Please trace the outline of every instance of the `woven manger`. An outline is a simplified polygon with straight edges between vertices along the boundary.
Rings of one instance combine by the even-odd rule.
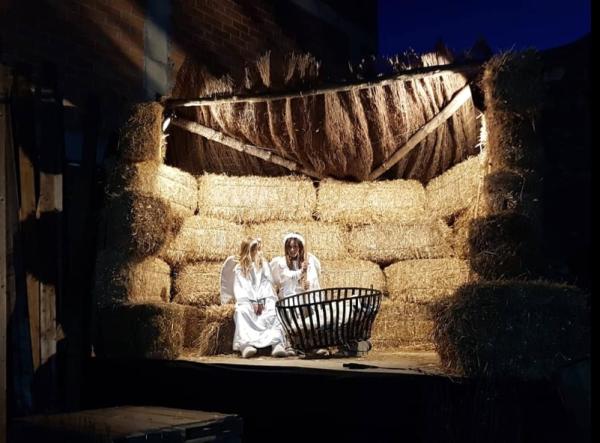
[[[368,340],[371,335],[371,329],[381,303],[382,294],[380,290],[364,288],[326,288],[299,293],[280,300],[276,304],[280,320],[292,345],[296,349],[307,352],[313,349],[335,346],[341,346]]]

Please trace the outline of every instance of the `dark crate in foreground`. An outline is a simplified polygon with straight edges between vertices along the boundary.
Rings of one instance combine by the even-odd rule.
[[[189,443],[205,441],[229,443],[241,442],[242,420],[239,416],[194,410],[179,409],[149,406],[122,406],[118,407],[80,411],[69,413],[34,416],[16,419],[11,423],[10,442],[21,443],[36,441],[53,442],[135,443],[152,441]]]

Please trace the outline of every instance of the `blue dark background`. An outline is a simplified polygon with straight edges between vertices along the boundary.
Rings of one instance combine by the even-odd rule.
[[[449,48],[456,52],[470,48],[478,38],[483,37],[494,52],[512,49],[517,50],[527,48],[545,49],[569,43],[590,32],[591,26],[591,2],[587,0],[512,0],[499,1],[467,0],[460,1],[443,0],[379,0],[379,53],[384,56],[398,53],[410,48],[418,52],[430,51],[440,38]]]

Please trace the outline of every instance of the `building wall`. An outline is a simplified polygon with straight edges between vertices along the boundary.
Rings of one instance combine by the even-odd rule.
[[[29,64],[35,68],[46,61],[56,64],[60,88],[65,97],[76,106],[80,106],[89,92],[100,93],[105,107],[120,109],[126,102],[147,99],[149,94],[144,88],[148,65],[149,42],[161,37],[161,33],[151,31],[163,27],[164,38],[168,39],[167,82],[165,91],[172,86],[176,73],[186,56],[192,55],[217,73],[240,69],[245,62],[267,51],[310,50],[327,65],[344,66],[348,59],[357,56],[357,46],[366,54],[376,52],[376,30],[373,25],[376,15],[375,2],[353,2],[362,4],[364,23],[337,14],[336,9],[348,16],[344,2],[330,0],[326,2],[299,0],[277,1],[257,0],[67,0],[3,0],[0,4],[0,62],[13,66],[19,63]],[[158,8],[167,16],[164,22],[158,24],[152,12]],[[359,39],[368,34],[369,42]],[[109,117],[109,127],[114,123]],[[321,12],[322,18],[314,17]]]

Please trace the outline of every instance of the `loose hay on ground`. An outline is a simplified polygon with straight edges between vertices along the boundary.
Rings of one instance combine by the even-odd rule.
[[[220,302],[220,274],[223,262],[199,262],[185,265],[175,273],[173,280],[174,294],[174,302],[187,305],[206,306],[217,304]]]
[[[452,255],[452,250],[449,241],[451,230],[444,222],[438,219],[430,219],[430,220],[417,223],[376,223],[369,225],[354,227],[347,235],[347,242],[351,255],[356,258],[373,261],[383,266],[397,261],[413,259],[448,257]]]
[[[117,163],[109,173],[108,195],[118,195],[126,191],[163,200],[172,206],[172,210],[181,216],[189,216],[194,214],[197,208],[198,187],[196,178],[189,174],[176,168],[152,162],[144,162],[132,164]]]
[[[485,151],[482,151],[479,155],[473,156],[462,162],[456,165],[441,175],[431,180],[426,186],[427,200],[427,206],[430,214],[442,217],[447,216],[478,203],[478,198],[482,198],[480,194],[483,190],[483,180],[486,168],[486,162]]]
[[[94,298],[96,304],[102,306],[115,303],[136,302],[169,302],[171,282],[170,269],[169,265],[156,257],[138,258],[130,256],[122,251],[110,250],[100,251],[97,257],[95,273]]]
[[[196,261],[216,261],[225,259],[230,255],[238,254],[241,241],[244,237],[243,228],[235,223],[201,216],[193,216],[185,219],[182,227],[174,239],[161,250],[160,256],[168,263],[175,267],[179,267],[184,264]]]
[[[214,217],[236,222],[255,223],[277,220],[284,221],[294,221],[311,220],[316,204],[316,191],[310,179],[295,176],[275,177],[246,176],[240,177],[223,175],[205,174],[198,178],[199,186],[199,206],[203,215]]]
[[[263,253],[269,260],[276,256],[284,255],[283,236],[292,231],[301,233],[305,239],[308,251],[321,260],[338,260],[348,258],[348,251],[344,242],[344,232],[342,227],[337,224],[313,221],[301,222],[288,222],[276,221],[266,223],[247,225],[246,230],[246,235],[258,237],[262,238],[263,248]]]
[[[130,111],[128,118],[120,130],[118,145],[120,158],[130,162],[139,162],[148,161],[161,162],[165,159],[166,147],[162,137],[163,109],[162,105],[156,102],[150,102],[135,104]]]
[[[112,358],[139,358],[162,359],[175,359],[180,354],[183,345],[184,325],[184,310],[182,306],[170,303],[145,303],[141,304],[127,304],[107,306],[99,309],[99,334],[96,348],[96,354]]]
[[[456,258],[442,258],[434,259],[404,260],[389,266],[384,271],[389,295],[389,299],[405,302],[426,303],[450,296],[462,285],[478,277],[471,271],[468,261]]]
[[[395,180],[357,183],[350,183],[329,179],[320,182],[317,197],[317,215],[321,221],[335,222],[353,225],[367,224],[375,222],[399,222],[424,219],[426,207],[426,195],[423,185],[415,180]]]
[[[590,314],[589,295],[572,286],[545,282],[498,281],[466,285],[451,298],[439,306],[436,313],[433,335],[442,363],[454,371],[476,377],[517,377],[529,379],[550,378],[558,368],[570,362],[590,355]]]
[[[320,282],[321,288],[344,287],[353,287],[372,288],[380,290],[385,293],[386,287],[384,274],[378,265],[372,262],[362,260],[350,259],[345,260],[325,260],[321,261],[322,271]]]

